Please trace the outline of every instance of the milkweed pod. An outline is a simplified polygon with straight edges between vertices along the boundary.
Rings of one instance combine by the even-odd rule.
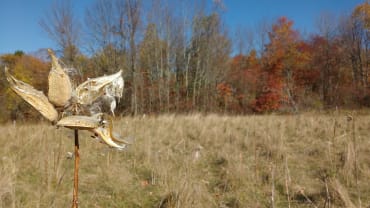
[[[121,137],[118,133],[113,131],[113,124],[112,117],[109,117],[111,116],[105,114],[104,118],[103,123],[106,124],[106,128],[108,129],[110,136],[114,142],[119,143],[127,144],[131,144],[133,143],[126,140],[121,138]]]
[[[99,114],[92,116],[68,116],[63,118],[57,122],[57,126],[62,126],[67,128],[83,130],[90,130],[99,127],[102,123],[101,124],[100,114],[98,115]]]
[[[117,134],[119,133],[113,131],[112,134],[112,140],[116,142],[125,144],[132,145],[134,142],[134,138],[132,137],[127,137],[123,139],[120,134]]]
[[[42,91],[39,91],[35,89],[30,85],[21,81],[18,80],[12,76],[9,72],[7,67],[5,67],[5,72],[6,78],[9,83],[12,90],[21,97],[28,103],[41,113],[44,117],[48,119],[49,121],[54,122],[56,121],[58,117],[58,113],[54,107],[49,101],[47,97],[44,95]]]
[[[126,148],[126,145],[124,144],[120,144],[114,141],[111,134],[109,133],[109,129],[103,126],[101,126],[92,130],[91,131],[97,135],[99,139],[105,143],[109,146],[115,148],[119,150],[122,150]]]
[[[113,94],[115,97],[119,97],[120,98],[122,96],[123,88],[122,70],[121,70],[116,73],[108,76],[105,76],[89,79],[80,85],[76,88],[76,95],[78,103],[84,105],[89,105],[93,103],[94,101],[105,93]],[[113,93],[109,92],[113,91]]]
[[[48,97],[51,103],[52,103],[56,106],[65,106],[68,102],[72,95],[72,88],[71,81],[68,74],[63,69],[60,64],[59,61],[52,50],[48,48],[48,52],[51,58],[52,67],[49,73],[48,80]]]
[[[103,125],[100,126],[91,130],[93,133],[97,135],[97,137],[109,146],[115,148],[119,150],[122,150],[126,148],[126,144],[129,144],[125,142],[125,141],[118,138],[116,138],[116,134],[115,136],[112,130],[113,126],[113,124],[111,118],[108,116],[104,116],[104,120],[102,122]]]

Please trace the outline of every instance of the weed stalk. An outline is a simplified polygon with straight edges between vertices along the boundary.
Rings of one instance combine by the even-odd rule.
[[[357,144],[355,130],[355,117],[353,117],[352,124],[352,138],[354,146],[354,158],[355,178],[357,192],[358,202],[360,208],[362,207],[361,194],[359,187],[359,174],[358,161]]]

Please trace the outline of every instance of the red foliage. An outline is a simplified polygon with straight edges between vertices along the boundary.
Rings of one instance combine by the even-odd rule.
[[[262,112],[269,112],[274,110],[278,110],[280,106],[280,103],[277,101],[281,99],[281,94],[275,91],[269,90],[266,92],[265,92],[252,102],[251,105],[254,111],[261,113]]]
[[[238,55],[234,57],[231,61],[230,66],[230,70],[226,77],[226,81],[231,85],[234,91],[232,97],[232,105],[228,107],[230,107],[233,112],[246,112],[249,110],[248,107],[252,99],[254,99],[260,84],[259,82],[261,70],[260,60],[257,56],[256,50],[252,50],[248,55]]]
[[[256,99],[251,103],[252,109],[258,112],[275,110],[279,109],[284,98],[283,87],[284,89],[285,79],[284,74],[290,71],[293,67],[295,63],[295,57],[297,53],[298,32],[292,29],[293,21],[288,20],[286,17],[282,17],[272,26],[272,30],[269,34],[270,43],[266,47],[266,51],[263,58],[265,63],[263,76],[262,78],[264,90],[260,92]]]
[[[312,54],[315,53],[310,44],[300,40],[298,31],[292,29],[293,22],[282,16],[272,27],[272,29],[269,33],[269,44],[267,44],[262,58],[264,63],[262,76],[260,78],[263,87],[258,93],[255,100],[251,104],[252,109],[257,112],[261,112],[279,110],[282,106],[289,107],[294,107],[301,96],[304,96],[304,92],[311,87],[312,83],[317,83],[319,79],[320,75],[319,71],[312,68],[309,63],[311,62]]]

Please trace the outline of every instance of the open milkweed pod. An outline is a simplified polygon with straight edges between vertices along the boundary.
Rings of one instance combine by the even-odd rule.
[[[106,87],[105,90],[106,95],[113,97],[120,98],[122,97],[124,85],[124,81],[122,77],[122,70],[121,70],[115,74],[114,73],[115,77],[111,83],[111,84]]]
[[[101,140],[109,146],[115,148],[119,150],[122,150],[126,148],[126,144],[130,144],[129,143],[123,140],[116,138],[112,131],[113,126],[111,118],[107,117],[109,118],[105,118],[102,122],[104,124],[100,126],[91,130],[91,131],[97,135],[100,140]]]
[[[72,95],[72,86],[71,81],[68,74],[63,69],[59,63],[59,61],[52,50],[48,48],[48,52],[51,58],[52,67],[49,73],[48,80],[48,87],[49,85],[48,93],[48,97],[51,103],[52,103],[56,106],[65,106],[68,102]]]
[[[122,69],[116,73],[108,76],[104,76],[96,78],[89,79],[77,87],[75,93],[76,93],[77,101],[80,104],[85,105],[89,105],[93,103],[94,101],[105,93],[107,93],[107,90],[109,94],[113,94],[114,96],[119,98],[122,97],[123,87]],[[113,92],[109,93],[111,90]]]
[[[48,119],[49,121],[54,122],[58,119],[58,113],[54,107],[49,101],[47,97],[44,95],[42,91],[39,91],[35,89],[30,85],[21,81],[18,80],[12,76],[9,72],[7,67],[5,67],[5,72],[6,78],[9,83],[12,90],[21,97],[28,103],[41,113],[44,117]]]
[[[134,142],[134,138],[132,137],[127,137],[124,139],[122,139],[121,135],[116,132],[112,131],[112,135],[113,141],[115,141],[119,143],[123,143],[125,144],[132,145]]]
[[[78,115],[65,117],[58,121],[57,126],[61,126],[72,129],[84,130],[88,130],[94,133],[98,138],[100,140],[108,145],[108,146],[116,148],[120,150],[124,149],[126,146],[126,144],[131,144],[121,139],[117,135],[117,134],[112,132],[112,128],[113,126],[112,121],[109,116],[102,113],[99,113],[92,116],[82,116]]]
[[[113,131],[113,122],[111,117],[109,115],[108,117],[104,119],[103,123],[106,123],[108,127],[109,131],[110,134],[113,141],[119,143],[128,144],[132,144],[132,142],[126,141],[127,140],[121,138],[121,137],[118,133]]]
[[[101,116],[102,114],[100,113],[93,116],[77,116],[79,115],[73,116],[68,116],[63,118],[59,121],[57,122],[57,126],[62,126],[67,128],[83,130],[90,130],[99,127],[102,123]]]

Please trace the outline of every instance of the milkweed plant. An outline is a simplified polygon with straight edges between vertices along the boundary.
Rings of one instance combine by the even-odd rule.
[[[79,153],[78,130],[86,130],[92,133],[92,137],[96,138],[110,147],[120,150],[125,149],[130,143],[120,138],[118,134],[113,131],[113,125],[111,116],[105,113],[101,112],[101,99],[108,101],[113,117],[116,106],[116,102],[122,97],[124,86],[124,81],[122,77],[122,69],[111,75],[88,79],[74,89],[70,78],[68,74],[68,68],[64,67],[51,49],[47,49],[51,60],[51,69],[48,76],[48,96],[28,84],[17,79],[10,74],[9,69],[5,66],[5,74],[11,89],[39,112],[54,125],[58,127],[65,127],[75,130],[75,165],[74,180],[73,203],[72,207],[78,207],[78,177]]]

